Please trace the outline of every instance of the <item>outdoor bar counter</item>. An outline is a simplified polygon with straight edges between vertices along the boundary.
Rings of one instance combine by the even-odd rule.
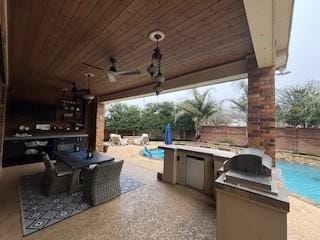
[[[5,141],[30,140],[50,139],[59,138],[65,138],[84,137],[88,137],[88,135],[87,133],[75,132],[68,132],[64,133],[60,132],[62,133],[39,133],[28,136],[6,136],[4,139]]]
[[[41,157],[40,153],[43,151],[51,155],[53,151],[57,151],[62,150],[68,148],[73,148],[76,143],[81,148],[87,148],[88,134],[84,132],[58,131],[56,132],[50,131],[52,132],[43,132],[33,133],[32,135],[20,136],[13,135],[11,136],[6,136],[4,139],[4,152],[3,165],[4,167],[17,165],[37,162],[41,161]]]
[[[225,161],[233,157],[235,153],[228,151],[213,149],[202,147],[194,147],[182,145],[163,145],[158,147],[159,148],[164,149],[164,168],[162,178],[163,181],[173,184],[178,184],[192,188],[203,192],[214,197],[215,199],[214,182],[218,175],[218,171],[223,165]]]

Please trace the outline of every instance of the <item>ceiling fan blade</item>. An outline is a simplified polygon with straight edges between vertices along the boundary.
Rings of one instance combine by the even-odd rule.
[[[142,73],[138,70],[127,70],[125,71],[115,72],[114,76],[115,75],[135,75],[140,74]]]
[[[111,83],[117,82],[117,79],[115,77],[116,72],[114,72],[108,71],[107,74],[108,78]]]
[[[101,68],[97,66],[92,65],[84,62],[82,62],[82,64],[87,66],[90,67],[94,68],[99,70],[106,71],[106,69]]]

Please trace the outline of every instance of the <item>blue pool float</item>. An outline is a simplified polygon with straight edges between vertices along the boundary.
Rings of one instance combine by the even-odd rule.
[[[145,146],[144,149],[143,153],[145,157],[146,156],[151,157],[152,155],[151,151]]]

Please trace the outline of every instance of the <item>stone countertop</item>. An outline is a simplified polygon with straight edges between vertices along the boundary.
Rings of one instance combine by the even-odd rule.
[[[82,137],[88,137],[88,135],[87,133],[79,132],[66,132],[62,133],[56,132],[49,132],[47,133],[40,133],[34,134],[31,136],[7,136],[3,139],[6,141],[31,140],[48,139],[59,138],[63,138]]]
[[[202,147],[195,147],[183,145],[177,145],[171,144],[173,145],[162,145],[158,146],[158,148],[174,150],[179,150],[192,152],[197,153],[206,154],[224,158],[231,158],[236,155],[235,153],[228,151],[221,150],[208,148]]]
[[[272,178],[277,187],[278,194],[274,194],[261,191],[257,190],[247,187],[236,185],[229,183],[225,182],[225,172],[215,180],[215,187],[218,189],[237,195],[240,197],[244,198],[267,205],[289,212],[289,204],[288,193],[285,188],[283,182],[281,175],[281,171],[276,168],[272,168]]]

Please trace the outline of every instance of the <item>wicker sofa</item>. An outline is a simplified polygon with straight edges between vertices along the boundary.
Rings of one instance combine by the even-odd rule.
[[[120,175],[123,163],[123,160],[115,160],[115,161],[102,164],[98,164],[94,169],[84,169],[83,176],[84,177],[83,186],[84,197],[94,206],[109,200],[121,194],[120,183]]]

